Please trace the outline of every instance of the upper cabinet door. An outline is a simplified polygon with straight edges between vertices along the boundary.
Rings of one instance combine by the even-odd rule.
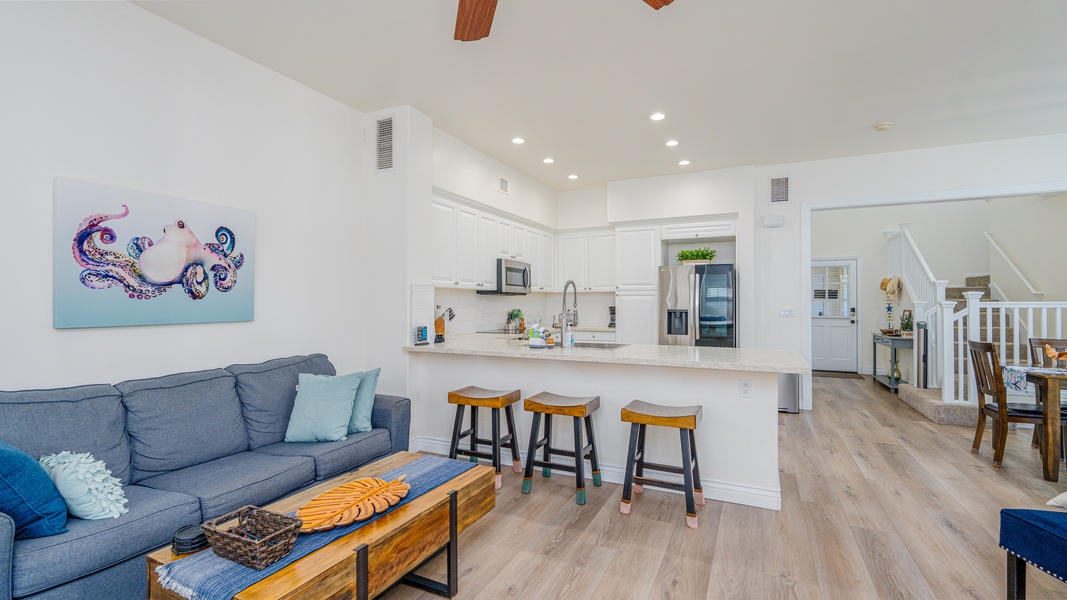
[[[512,240],[512,223],[502,220],[498,220],[496,238],[497,254],[502,258],[512,258],[511,244]]]
[[[496,239],[498,221],[495,217],[485,214],[479,214],[478,225],[478,239],[476,288],[489,289],[495,288],[497,274],[496,267],[499,254]]]
[[[561,287],[569,280],[573,280],[579,290],[586,290],[588,286],[586,273],[588,258],[588,234],[562,234],[558,236],[560,256],[559,261],[559,279]]]
[[[615,291],[616,284],[615,233],[613,232],[595,233],[589,234],[588,250],[587,291]]]
[[[523,252],[522,259],[531,264],[531,291],[540,291],[543,289],[542,276],[542,266],[540,256],[540,241],[541,235],[538,231],[531,229],[524,230]]]
[[[431,279],[434,284],[440,286],[458,286],[458,280],[456,276],[457,209],[457,204],[433,199],[432,204],[432,226],[433,250]]]
[[[657,289],[658,271],[662,258],[657,226],[617,228],[615,234],[615,261],[618,291],[653,291]]]
[[[472,209],[464,207],[458,207],[457,213],[456,240],[456,270],[455,274],[459,287],[475,288],[478,280],[478,251],[479,213]]]
[[[540,237],[540,247],[541,287],[539,291],[554,291],[557,287],[556,276],[555,245],[556,241],[554,237],[550,235],[542,233]]]

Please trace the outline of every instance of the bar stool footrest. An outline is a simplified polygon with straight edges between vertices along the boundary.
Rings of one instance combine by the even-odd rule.
[[[687,491],[684,483],[677,483],[643,477],[633,476],[633,485],[649,486],[681,492]]]

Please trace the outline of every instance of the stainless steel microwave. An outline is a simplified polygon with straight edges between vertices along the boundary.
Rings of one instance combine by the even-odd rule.
[[[531,265],[525,262],[509,259],[497,258],[496,288],[492,290],[479,290],[478,294],[517,295],[530,294],[532,282]]]

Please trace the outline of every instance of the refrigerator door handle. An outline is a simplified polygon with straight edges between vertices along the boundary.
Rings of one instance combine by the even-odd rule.
[[[700,338],[700,304],[699,306],[701,277],[695,268],[690,275],[690,287],[691,293],[690,302],[691,306],[690,315],[691,313],[690,345],[695,346]]]

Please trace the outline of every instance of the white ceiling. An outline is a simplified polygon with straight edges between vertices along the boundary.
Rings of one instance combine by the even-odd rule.
[[[679,0],[656,12],[640,0],[500,0],[490,37],[466,44],[453,40],[456,0],[233,1],[151,0],[137,5],[365,113],[408,103],[432,118],[436,127],[560,192],[597,187],[615,180],[744,165],[766,165],[1018,137],[1067,132],[1067,3],[1060,0]],[[881,120],[895,123],[890,131],[876,133],[872,127]],[[654,111],[667,113],[664,121],[649,121]],[[675,149],[663,145],[671,137],[681,142]],[[524,146],[511,144],[514,136],[526,138]]]

